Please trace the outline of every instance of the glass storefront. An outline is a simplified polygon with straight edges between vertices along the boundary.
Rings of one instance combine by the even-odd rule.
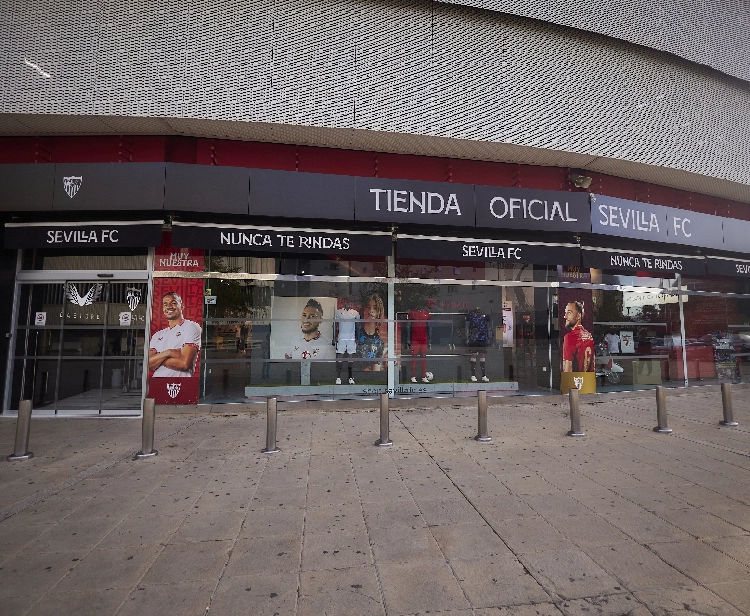
[[[24,252],[17,291],[15,336],[7,408],[16,409],[19,399],[32,398],[35,409],[57,414],[139,414],[149,369],[145,361],[147,332],[151,321],[151,354],[157,354],[155,336],[170,332],[164,299],[179,307],[179,320],[193,320],[199,332],[191,365],[165,372],[164,395],[175,399],[180,388],[175,377],[183,373],[193,380],[198,404],[259,402],[271,395],[284,399],[371,399],[386,391],[395,397],[473,397],[480,388],[493,396],[560,393],[563,370],[587,370],[594,374],[598,392],[747,381],[750,374],[750,290],[742,278],[667,275],[514,263],[310,254],[166,249],[154,267],[153,312],[148,316],[148,270],[137,270],[150,260],[140,252],[97,256],[118,271],[133,269],[133,279],[101,280],[89,269],[67,270],[64,265],[84,263],[85,256]],[[576,367],[567,349],[572,331],[588,345],[586,368]]]

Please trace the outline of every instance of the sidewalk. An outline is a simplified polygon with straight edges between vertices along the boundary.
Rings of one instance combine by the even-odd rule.
[[[265,415],[257,414],[157,417],[156,458],[134,461],[130,458],[141,442],[139,419],[33,419],[30,462],[0,463],[0,614],[52,614],[287,615],[399,615],[486,616],[750,614],[750,391],[737,389],[734,402],[738,428],[720,428],[721,401],[719,392],[694,390],[668,397],[670,435],[656,434],[654,395],[581,404],[584,438],[568,438],[567,406],[546,402],[490,405],[488,422],[492,443],[476,443],[476,409],[464,406],[403,409],[391,413],[391,450],[372,446],[378,434],[378,415],[370,412],[279,412],[279,454],[265,455]],[[1,419],[0,454],[12,452],[15,420]]]

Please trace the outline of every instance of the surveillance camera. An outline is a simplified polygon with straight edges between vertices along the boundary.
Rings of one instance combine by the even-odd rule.
[[[589,188],[592,182],[592,178],[588,176],[581,175],[575,174],[571,174],[569,177],[570,181],[577,187],[586,189]]]

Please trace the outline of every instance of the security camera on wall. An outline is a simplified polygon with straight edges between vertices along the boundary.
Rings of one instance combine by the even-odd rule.
[[[592,182],[592,178],[589,176],[574,174],[569,175],[569,179],[576,187],[581,188],[588,189]]]

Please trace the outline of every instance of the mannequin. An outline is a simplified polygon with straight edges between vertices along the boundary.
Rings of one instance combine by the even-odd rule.
[[[422,382],[427,383],[433,379],[433,374],[426,369],[426,356],[429,343],[429,331],[428,322],[432,317],[424,304],[421,308],[415,308],[408,313],[407,319],[410,323],[410,334],[409,343],[411,350],[412,359],[411,364],[411,383],[417,383],[416,368],[416,357],[419,356],[423,359],[420,360],[422,377]]]
[[[341,373],[345,362],[347,364],[348,380],[350,385],[355,384],[352,371],[353,370],[352,363],[348,361],[349,356],[355,354],[356,350],[355,321],[360,320],[360,313],[352,307],[351,299],[347,299],[343,307],[335,312],[334,321],[336,344],[336,363],[337,377],[335,382],[337,385],[341,384]]]
[[[490,380],[486,375],[486,356],[487,348],[490,344],[491,330],[491,319],[480,307],[476,307],[467,314],[466,319],[467,342],[471,353],[470,364],[471,375],[470,379],[473,383],[477,381],[476,370],[477,359],[479,359],[483,383]]]

